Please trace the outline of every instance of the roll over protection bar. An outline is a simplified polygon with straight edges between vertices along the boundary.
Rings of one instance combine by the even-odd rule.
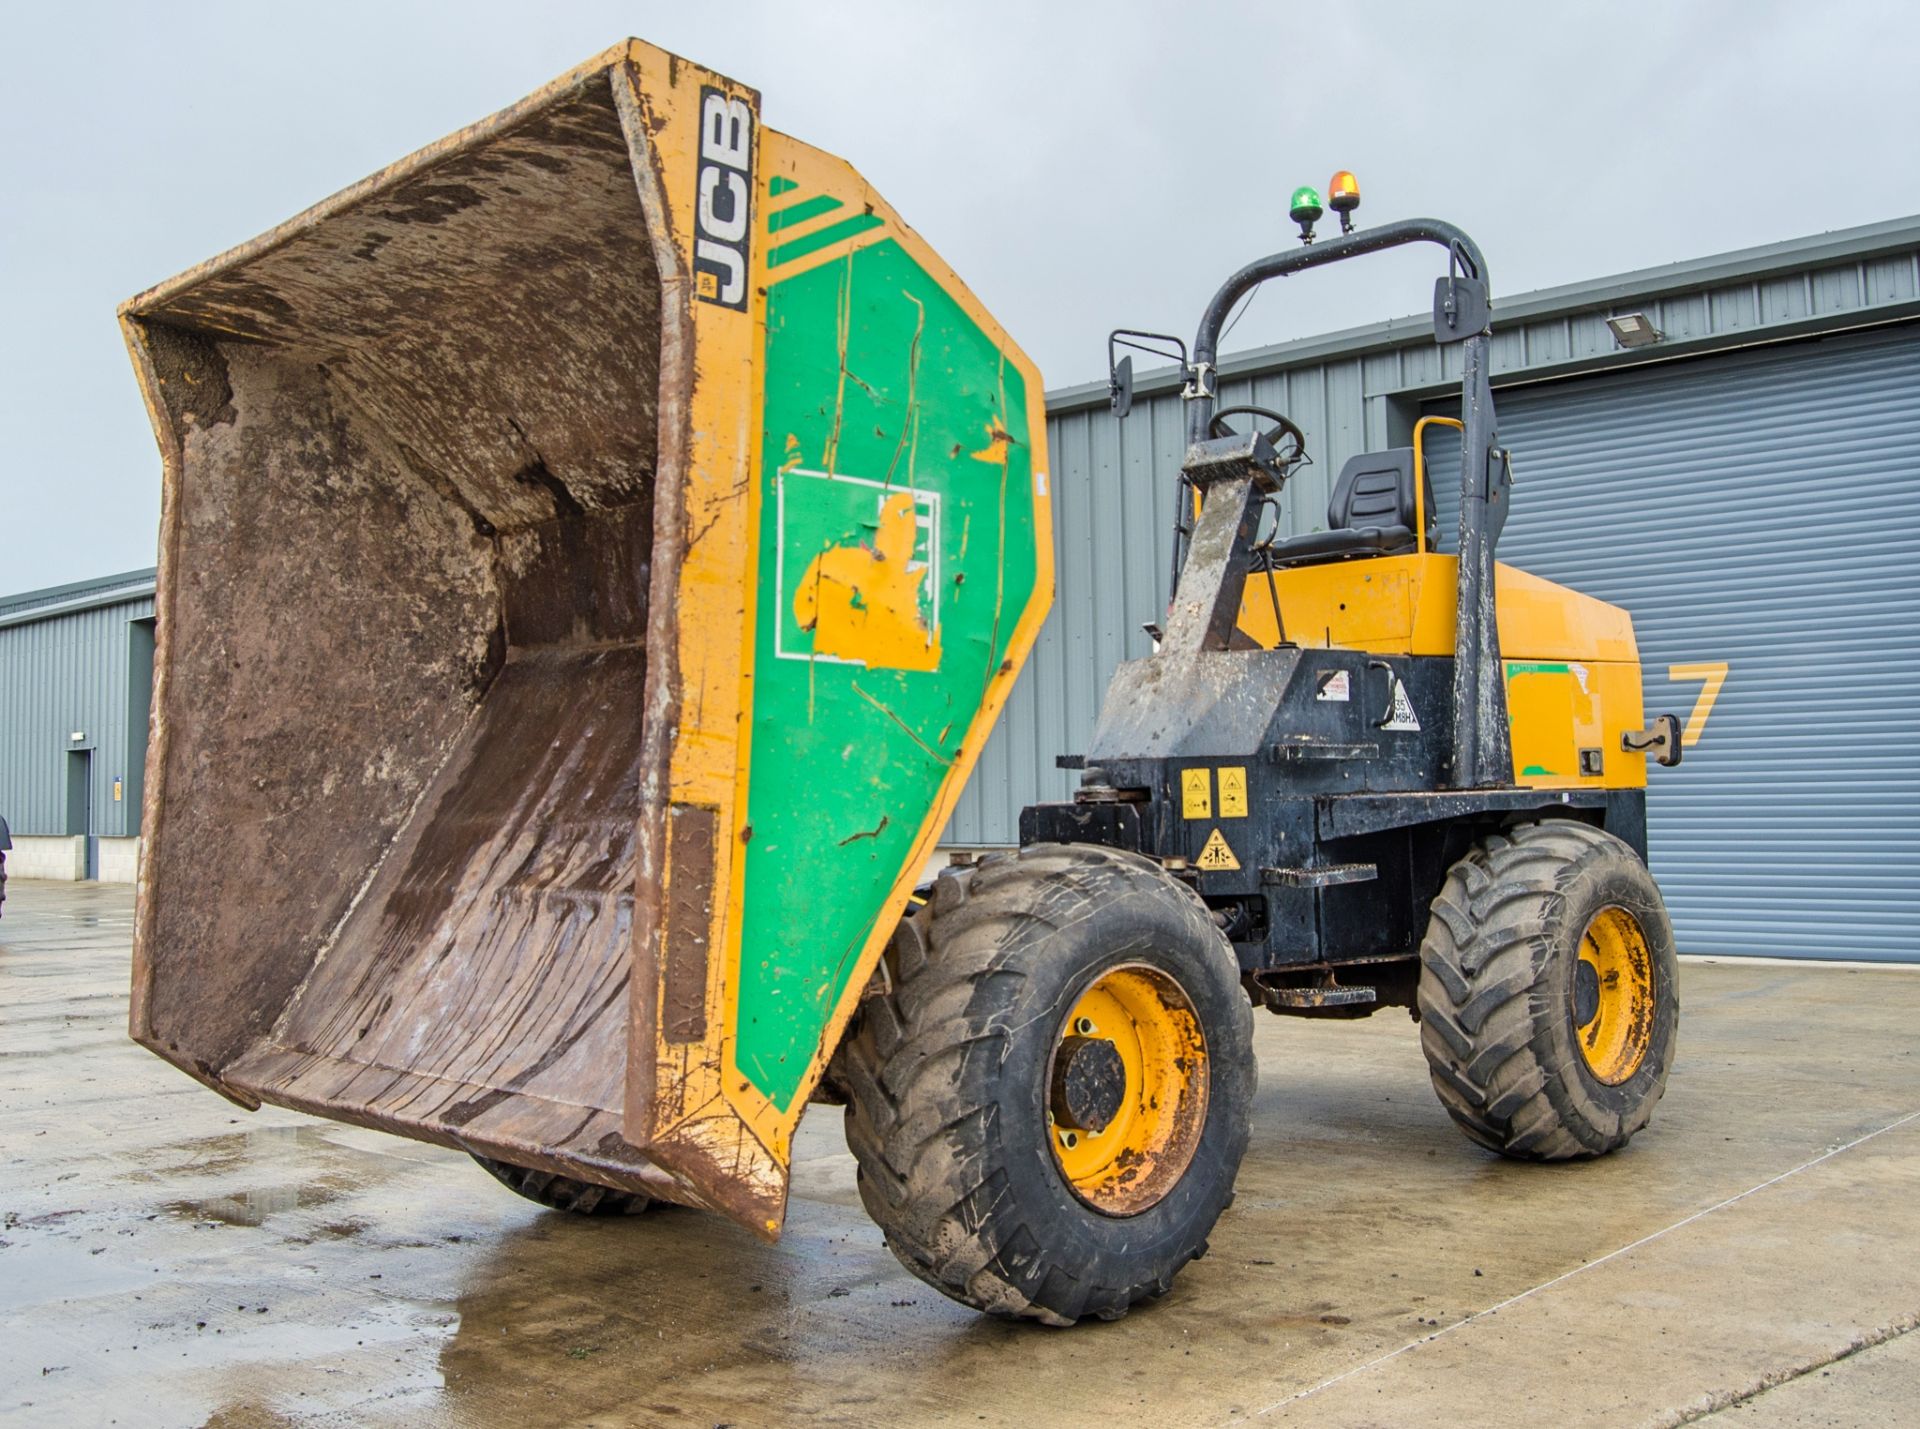
[[[1489,379],[1490,326],[1484,323],[1464,336],[1436,331],[1438,342],[1462,342],[1462,448],[1454,689],[1453,785],[1463,788],[1501,787],[1512,783],[1512,762],[1493,593],[1496,545],[1505,519],[1509,466],[1495,462],[1495,419]],[[1410,219],[1266,256],[1242,268],[1221,284],[1204,311],[1195,336],[1186,389],[1188,446],[1204,441],[1216,406],[1215,381],[1220,337],[1234,305],[1264,281],[1415,242],[1431,242],[1449,251],[1449,275],[1439,281],[1448,311],[1483,312],[1489,271],[1478,245],[1458,227],[1435,219]],[[1186,559],[1187,482],[1183,479],[1176,488],[1175,588]],[[1482,303],[1454,304],[1449,290],[1462,277],[1478,289]],[[1444,300],[1436,298],[1437,318]]]

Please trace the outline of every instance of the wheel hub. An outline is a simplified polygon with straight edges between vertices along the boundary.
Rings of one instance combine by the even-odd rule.
[[[1186,1173],[1205,1125],[1209,1082],[1206,1041],[1192,1003],[1177,981],[1161,970],[1136,964],[1110,968],[1085,989],[1061,1026],[1046,1073],[1046,1102],[1053,1158],[1074,1194],[1098,1211],[1111,1216],[1137,1215],[1160,1201]]]
[[[1600,984],[1599,975],[1595,964],[1582,959],[1577,965],[1573,998],[1575,1026],[1581,1028],[1588,1026],[1598,1014],[1600,1003]]]
[[[1111,1040],[1072,1034],[1063,1041],[1055,1057],[1051,1094],[1051,1105],[1056,1125],[1095,1134],[1103,1131],[1120,1111],[1126,1089],[1126,1071],[1122,1057]]]
[[[1654,1011],[1652,963],[1645,934],[1635,916],[1620,906],[1610,906],[1595,914],[1582,935],[1571,993],[1571,1013],[1580,1052],[1592,1077],[1604,1084],[1617,1086],[1629,1080],[1643,1064],[1651,1042]]]

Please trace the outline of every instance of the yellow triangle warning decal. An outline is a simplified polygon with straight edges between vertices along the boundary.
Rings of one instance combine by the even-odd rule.
[[[1215,828],[1200,853],[1196,861],[1198,868],[1215,871],[1232,871],[1241,869],[1241,865],[1228,844],[1219,828]]]

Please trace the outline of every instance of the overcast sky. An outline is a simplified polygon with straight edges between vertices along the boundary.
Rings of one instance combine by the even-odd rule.
[[[11,6],[0,33],[0,322],[0,593],[71,581],[154,562],[159,462],[113,316],[120,299],[253,235],[411,150],[509,103],[621,37],[633,33],[762,89],[767,123],[849,159],[951,262],[1059,387],[1103,376],[1105,332],[1117,324],[1191,333],[1204,299],[1233,267],[1293,240],[1284,213],[1290,189],[1352,167],[1363,182],[1362,223],[1426,214],[1459,222],[1484,246],[1497,296],[1919,212],[1920,8],[1907,3],[1294,3],[827,3],[525,4],[525,0],[237,5],[196,3]],[[1409,251],[1313,276],[1261,294],[1230,340],[1234,350],[1400,315],[1425,306],[1432,256]]]

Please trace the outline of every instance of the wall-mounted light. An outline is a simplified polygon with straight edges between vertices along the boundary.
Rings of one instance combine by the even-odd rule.
[[[1645,347],[1660,342],[1664,336],[1644,313],[1635,312],[1611,316],[1605,320],[1619,346],[1628,349]]]
[[[70,740],[74,742],[83,742],[86,737],[85,732],[76,730],[70,733]]]

